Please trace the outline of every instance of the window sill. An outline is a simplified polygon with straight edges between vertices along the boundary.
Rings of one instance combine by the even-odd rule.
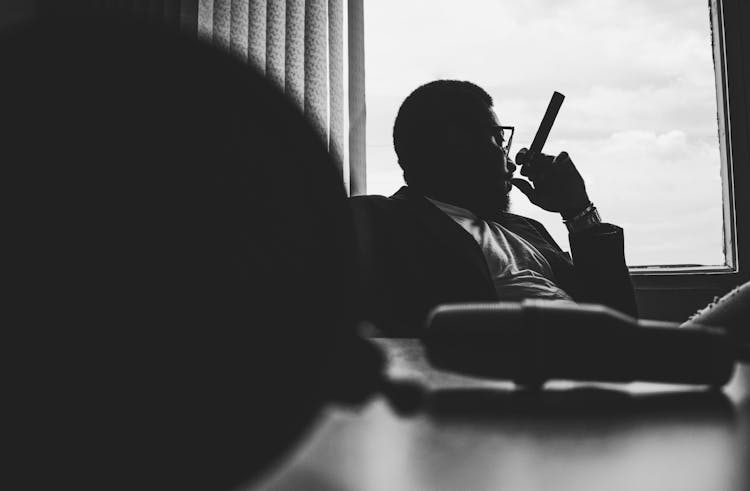
[[[662,276],[689,275],[717,275],[736,274],[737,270],[729,266],[720,266],[684,265],[677,265],[673,266],[633,266],[629,267],[631,276],[645,276],[649,275]]]
[[[699,309],[704,307],[717,296],[721,296],[736,286],[749,280],[748,275],[729,267],[713,266],[695,266],[663,267],[635,267],[631,269],[631,277],[636,290],[640,318],[665,320],[676,322],[682,322]]]

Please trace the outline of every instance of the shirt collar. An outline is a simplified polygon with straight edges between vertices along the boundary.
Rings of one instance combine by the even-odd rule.
[[[480,221],[479,217],[475,214],[469,210],[458,206],[433,199],[426,196],[424,198],[432,203],[437,207],[450,216],[456,216],[462,218],[469,219],[473,221]]]

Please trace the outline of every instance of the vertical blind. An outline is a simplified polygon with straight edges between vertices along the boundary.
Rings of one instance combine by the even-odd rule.
[[[38,0],[42,13],[69,13],[74,9],[120,11],[179,26],[181,30],[194,34],[219,46],[257,68],[281,88],[304,112],[328,146],[329,152],[348,185],[351,194],[365,193],[364,61],[362,0],[84,0],[78,1]],[[343,16],[348,8],[347,23]],[[345,61],[345,48],[348,48],[348,57]]]

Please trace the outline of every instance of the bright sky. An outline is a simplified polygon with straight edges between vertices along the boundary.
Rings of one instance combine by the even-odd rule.
[[[472,80],[491,94],[501,123],[516,126],[512,152],[529,145],[554,89],[567,96],[545,147],[545,153],[568,152],[586,180],[588,192],[604,219],[625,228],[627,264],[723,264],[722,203],[716,98],[707,0],[462,0],[372,0],[365,3],[368,193],[390,195],[403,183],[391,139],[393,122],[401,101],[417,86],[438,78]],[[568,249],[567,234],[558,216],[536,208],[515,188],[511,194],[511,211],[541,220],[564,249]]]

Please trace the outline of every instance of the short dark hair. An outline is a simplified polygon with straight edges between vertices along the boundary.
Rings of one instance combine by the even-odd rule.
[[[482,88],[471,82],[455,80],[436,80],[423,85],[414,90],[403,102],[396,117],[393,130],[393,141],[399,164],[405,172],[416,170],[423,161],[434,157],[437,136],[449,125],[461,127],[470,124],[483,115],[485,110],[493,105],[492,97]]]

